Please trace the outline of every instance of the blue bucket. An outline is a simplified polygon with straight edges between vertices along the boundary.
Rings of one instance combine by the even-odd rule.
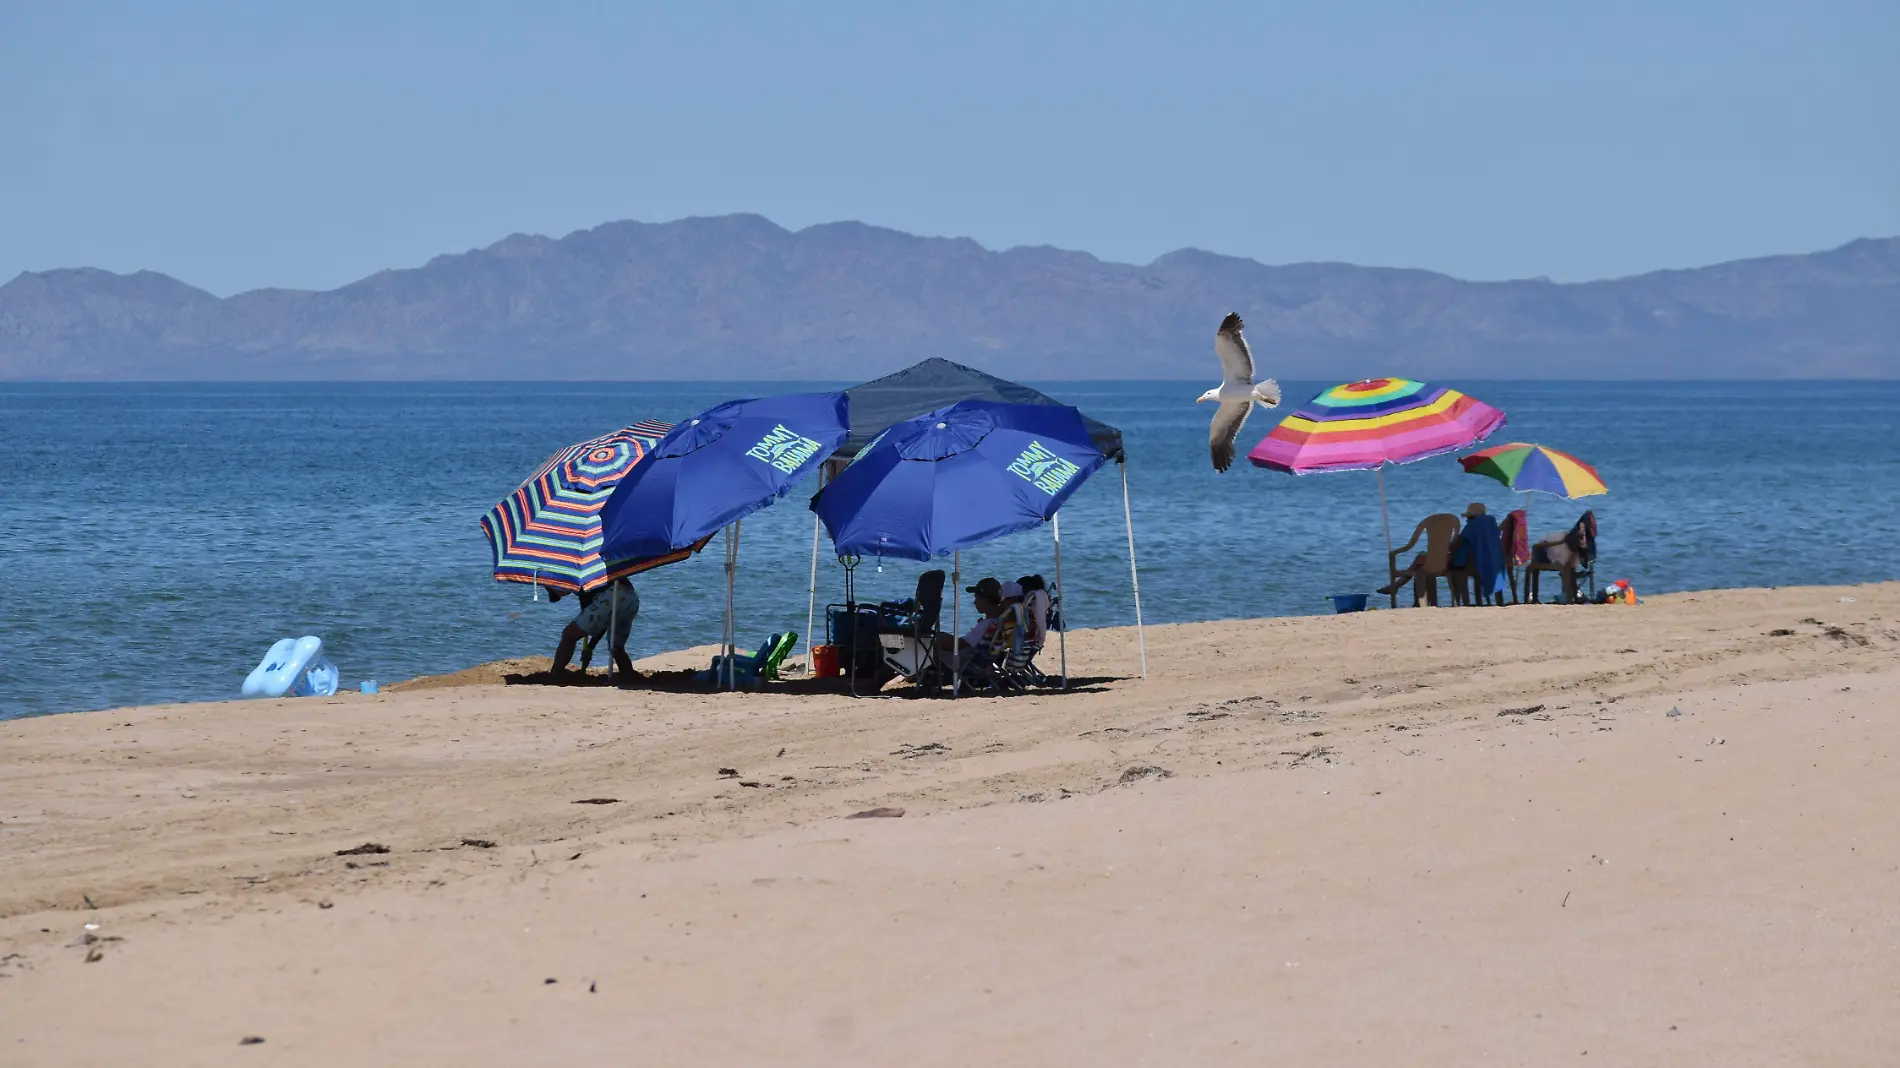
[[[1369,594],[1352,594],[1350,595],[1332,595],[1331,599],[1333,602],[1336,614],[1341,614],[1366,611]]]

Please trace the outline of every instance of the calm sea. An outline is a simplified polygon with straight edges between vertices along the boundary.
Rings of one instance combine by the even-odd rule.
[[[155,702],[228,698],[276,637],[318,634],[347,681],[392,680],[551,649],[568,612],[493,580],[477,518],[556,448],[643,418],[677,419],[723,400],[812,386],[808,384],[473,384],[0,385],[0,718]],[[1648,593],[1719,586],[1862,582],[1900,576],[1900,383],[1582,384],[1460,383],[1511,416],[1493,441],[1536,440],[1598,465],[1612,493],[1586,502],[1600,516],[1602,570]],[[1329,594],[1366,591],[1383,581],[1379,500],[1370,472],[1292,478],[1242,465],[1223,476],[1211,472],[1204,438],[1211,408],[1192,403],[1205,383],[1054,383],[1045,390],[1124,430],[1146,620],[1161,622],[1330,611]],[[1064,566],[1072,626],[1133,622],[1119,472],[1106,467],[1063,510]],[[813,526],[801,493],[745,521],[737,608],[742,645],[785,627],[804,630]],[[643,576],[634,655],[716,641],[721,629],[722,558],[716,544],[699,558]],[[1495,512],[1514,506],[1510,493],[1443,457],[1387,471],[1387,489],[1399,538],[1423,515],[1483,501]],[[964,555],[965,578],[1053,571],[1048,535],[1022,534]],[[859,570],[860,599],[901,596],[914,582],[917,564],[866,562]],[[1540,496],[1532,513],[1536,531],[1564,528],[1584,506]],[[821,553],[820,602],[840,596],[841,573],[834,558]],[[1249,448],[1272,424],[1257,413],[1241,442]],[[1303,401],[1324,384],[1292,383],[1288,400]]]

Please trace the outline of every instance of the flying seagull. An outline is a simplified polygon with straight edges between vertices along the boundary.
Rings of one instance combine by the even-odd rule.
[[[1242,332],[1244,323],[1236,313],[1229,313],[1219,325],[1213,348],[1222,365],[1223,377],[1221,385],[1204,393],[1196,402],[1216,401],[1219,406],[1211,422],[1209,439],[1213,466],[1217,472],[1225,472],[1234,462],[1236,441],[1255,401],[1268,409],[1279,405],[1281,394],[1278,384],[1271,379],[1254,382],[1254,362]]]

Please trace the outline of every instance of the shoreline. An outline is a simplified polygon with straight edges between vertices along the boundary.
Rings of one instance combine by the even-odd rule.
[[[461,668],[380,683],[380,694],[504,685],[504,675],[543,672],[551,667],[552,657],[541,653],[474,663]],[[666,650],[633,660],[635,669],[642,672],[672,672],[704,668],[722,648],[714,643]],[[253,700],[231,696],[44,712],[0,720],[0,733],[10,724],[54,717],[91,714],[110,714],[141,709],[216,706]],[[1698,596],[1808,590],[1851,590],[1900,585],[1900,578],[1842,585],[1726,587],[1679,591],[1644,596],[1644,604]],[[1148,629],[1284,622],[1294,620],[1338,618],[1333,613],[1315,612],[1282,616],[1233,617],[1177,623],[1150,623]],[[1078,628],[1069,632],[1071,637],[1088,632],[1134,632],[1133,626]],[[1487,607],[1554,609],[1606,606],[1565,606],[1545,603]],[[1399,609],[1389,609],[1373,604],[1365,614],[1371,615],[1408,609],[1402,594]],[[361,696],[357,690],[342,688],[328,700]],[[590,677],[603,678],[607,670],[598,663],[588,673]],[[792,667],[803,663],[797,649],[785,662]],[[1054,645],[1043,657],[1047,658],[1054,654]]]
[[[1198,1063],[1468,1063],[1476,1055],[1700,1064],[1862,1062],[1900,1038],[1877,993],[1900,983],[1879,888],[1900,872],[1900,837],[1884,814],[1900,803],[1900,583],[1662,594],[1635,606],[1376,613],[1149,626],[1150,680],[1135,679],[1133,628],[1075,631],[1069,646],[1077,692],[949,701],[444,684],[366,695],[162,706],[6,721],[0,800],[0,1031],[12,1065],[223,1063],[253,1033],[284,1063],[319,1064],[407,1049],[475,1068],[566,1055],[586,1063],[632,1046],[658,1064],[709,1053],[721,1064],[1126,1060],[1152,1040]],[[877,808],[904,810],[897,819],[847,819]]]

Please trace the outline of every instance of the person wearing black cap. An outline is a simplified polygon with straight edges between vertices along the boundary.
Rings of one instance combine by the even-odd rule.
[[[1004,608],[1004,588],[996,578],[988,577],[965,589],[972,595],[978,618],[973,626],[961,637],[953,635],[938,635],[939,662],[947,669],[967,664],[970,658],[983,644]]]

